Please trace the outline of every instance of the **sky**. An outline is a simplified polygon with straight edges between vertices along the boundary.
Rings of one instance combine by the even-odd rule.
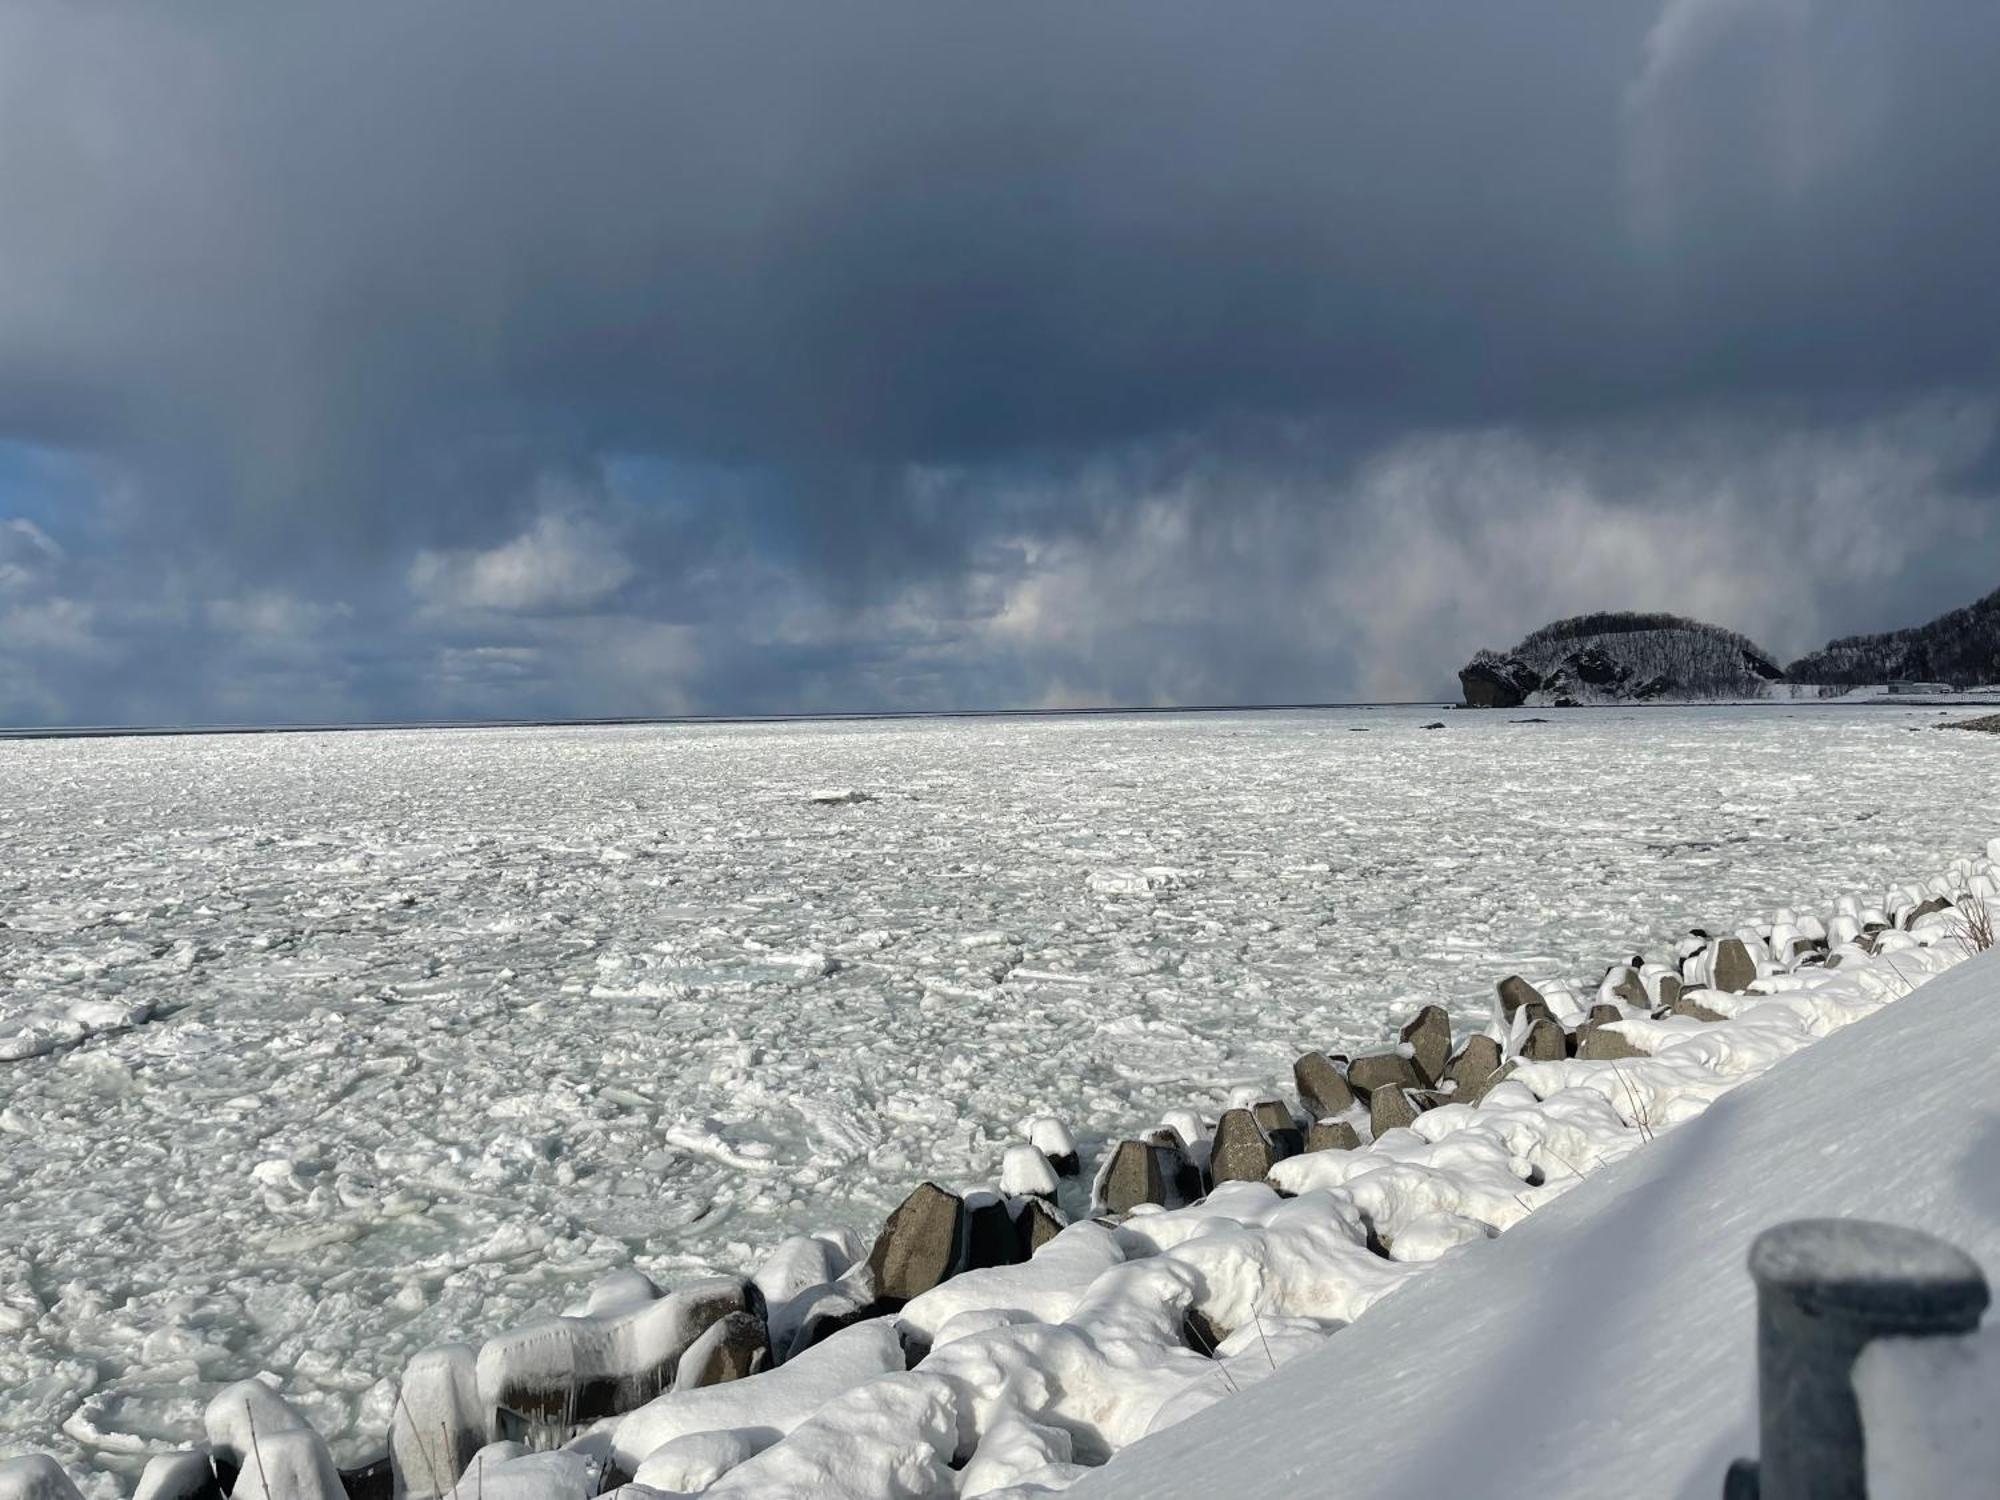
[[[1669,609],[1742,630],[1785,659],[1838,634],[1914,623],[2000,587],[2000,10],[1985,0],[1313,0],[1309,3],[933,3],[253,4],[0,0],[0,724],[192,724],[1406,699],[1452,695],[1465,657],[1584,609]]]

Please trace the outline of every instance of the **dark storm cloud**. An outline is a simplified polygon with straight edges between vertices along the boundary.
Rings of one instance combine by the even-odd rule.
[[[0,3],[0,438],[85,456],[113,473],[92,538],[43,528],[72,555],[11,607],[94,611],[101,678],[150,675],[102,636],[154,568],[153,641],[204,618],[182,653],[228,681],[229,600],[297,598],[353,657],[297,659],[295,689],[339,712],[420,710],[435,687],[410,661],[438,652],[452,683],[517,681],[525,651],[549,673],[590,617],[683,667],[666,696],[701,707],[718,686],[775,699],[954,683],[967,698],[1061,696],[1055,665],[953,654],[1056,554],[1129,545],[1133,518],[1165,485],[1223,529],[1247,487],[1286,497],[1226,577],[1157,578],[1212,602],[1171,636],[1187,682],[1337,687],[1366,675],[1350,642],[1294,643],[1259,669],[1243,643],[1289,627],[1231,599],[1284,578],[1256,553],[1335,527],[1388,525],[1366,467],[1415,433],[1507,429],[1552,452],[1575,430],[1692,432],[1678,413],[1788,412],[1771,431],[1862,421],[2000,384],[1999,125],[1986,97],[2000,66],[2000,11],[1961,0],[1693,0],[1431,5],[586,5],[118,6]],[[825,621],[733,636],[722,623],[759,585],[845,622],[832,660]],[[1105,665],[1107,646],[1065,673],[1075,691],[1182,689]],[[1991,495],[1956,435],[1946,465],[1909,464],[1910,481]],[[1265,483],[1291,423],[1304,423],[1313,482]],[[250,716],[284,712],[281,659],[241,705]],[[671,483],[624,484],[621,464],[679,464]],[[1895,588],[1914,603],[1935,576],[1916,561]],[[1613,512],[1642,483],[1593,477]]]
[[[1590,376],[1621,360],[1589,304],[1618,294],[1618,88],[1644,17],[1475,6],[1418,26],[1357,8],[1285,8],[1246,18],[1197,7],[489,7],[445,5],[292,10],[30,10],[13,27],[3,188],[12,213],[5,375],[12,409],[31,415],[68,397],[72,423],[174,450],[207,488],[228,477],[199,467],[220,457],[250,490],[381,490],[432,446],[530,429],[539,445],[667,447],[756,462],[889,462],[1099,440],[1194,423],[1235,406],[1334,398],[1419,407],[1498,390],[1591,349]]]

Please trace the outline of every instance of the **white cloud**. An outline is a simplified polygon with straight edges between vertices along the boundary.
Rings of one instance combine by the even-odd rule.
[[[310,643],[323,632],[338,627],[353,617],[352,608],[343,602],[319,603],[280,589],[260,589],[226,599],[211,601],[206,607],[207,620],[214,627],[239,637],[249,644],[266,648],[293,647]]]
[[[44,582],[64,558],[63,549],[39,527],[25,518],[0,518],[0,593],[20,593]]]
[[[60,597],[12,606],[0,615],[0,638],[5,654],[25,657],[47,653],[75,656],[91,654],[103,648],[96,633],[98,615],[94,606],[84,601]]]
[[[594,521],[570,511],[545,511],[526,531],[499,546],[484,550],[420,551],[408,572],[408,585],[423,606],[436,609],[524,614],[564,613],[584,610],[607,601],[634,576],[634,569],[607,530]]]

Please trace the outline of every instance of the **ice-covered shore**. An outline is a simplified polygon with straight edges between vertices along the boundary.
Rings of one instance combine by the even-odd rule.
[[[839,1500],[1030,1496],[1057,1491],[1319,1346],[1432,1264],[1523,1219],[1816,1040],[1907,995],[1978,948],[1988,904],[2000,904],[2000,841],[1922,884],[1688,941],[1673,964],[1613,965],[1593,995],[1503,984],[1481,1038],[1461,1039],[1449,1067],[1433,1036],[1340,1068],[1363,1096],[1337,1122],[1362,1142],[1349,1149],[1303,1150],[1272,1122],[1258,1137],[1281,1157],[1262,1180],[1208,1181],[1225,1157],[1197,1112],[1177,1111],[1154,1141],[1201,1180],[1196,1201],[1107,1205],[1112,1171],[1100,1172],[1095,1205],[1124,1210],[1078,1221],[1018,1262],[952,1273],[967,1258],[977,1214],[954,1219],[942,1261],[890,1225],[865,1263],[841,1235],[790,1243],[749,1282],[704,1283],[663,1297],[631,1274],[608,1279],[569,1318],[497,1336],[478,1351],[441,1348],[419,1357],[403,1380],[392,1447],[394,1493],[585,1500],[618,1479],[628,1500],[697,1494]],[[264,1385],[233,1386],[209,1402],[206,1453],[234,1480],[234,1495],[337,1500],[344,1484],[325,1445]],[[156,1458],[140,1491],[151,1500],[195,1495],[209,1458]],[[58,1470],[0,1469],[4,1500],[54,1500],[67,1492]],[[1155,1173],[1151,1195],[1166,1202],[1188,1192]],[[831,1302],[841,1314],[816,1332],[811,1320]]]

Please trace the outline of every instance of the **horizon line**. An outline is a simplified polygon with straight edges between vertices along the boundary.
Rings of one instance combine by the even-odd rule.
[[[41,726],[0,727],[0,742],[72,739],[225,736],[548,728],[678,727],[913,721],[948,719],[1100,717],[1299,712],[1353,709],[1428,708],[1481,715],[1549,711],[1729,708],[1920,707],[1928,695],[1861,697],[1631,701],[1568,705],[1521,705],[1514,709],[1480,708],[1439,698],[1302,702],[880,710],[846,710],[664,715],[493,718],[485,719],[232,724]],[[1954,707],[1986,706],[2000,699],[1971,690],[1946,694]]]
[[[1338,709],[1417,707],[1460,708],[1464,705],[1440,699],[1162,705],[1089,705],[1066,707],[1002,707],[604,716],[541,716],[465,719],[255,723],[0,726],[0,740],[424,731],[473,729],[714,726],[827,722],[831,723],[966,718],[1033,718],[1278,712]]]

